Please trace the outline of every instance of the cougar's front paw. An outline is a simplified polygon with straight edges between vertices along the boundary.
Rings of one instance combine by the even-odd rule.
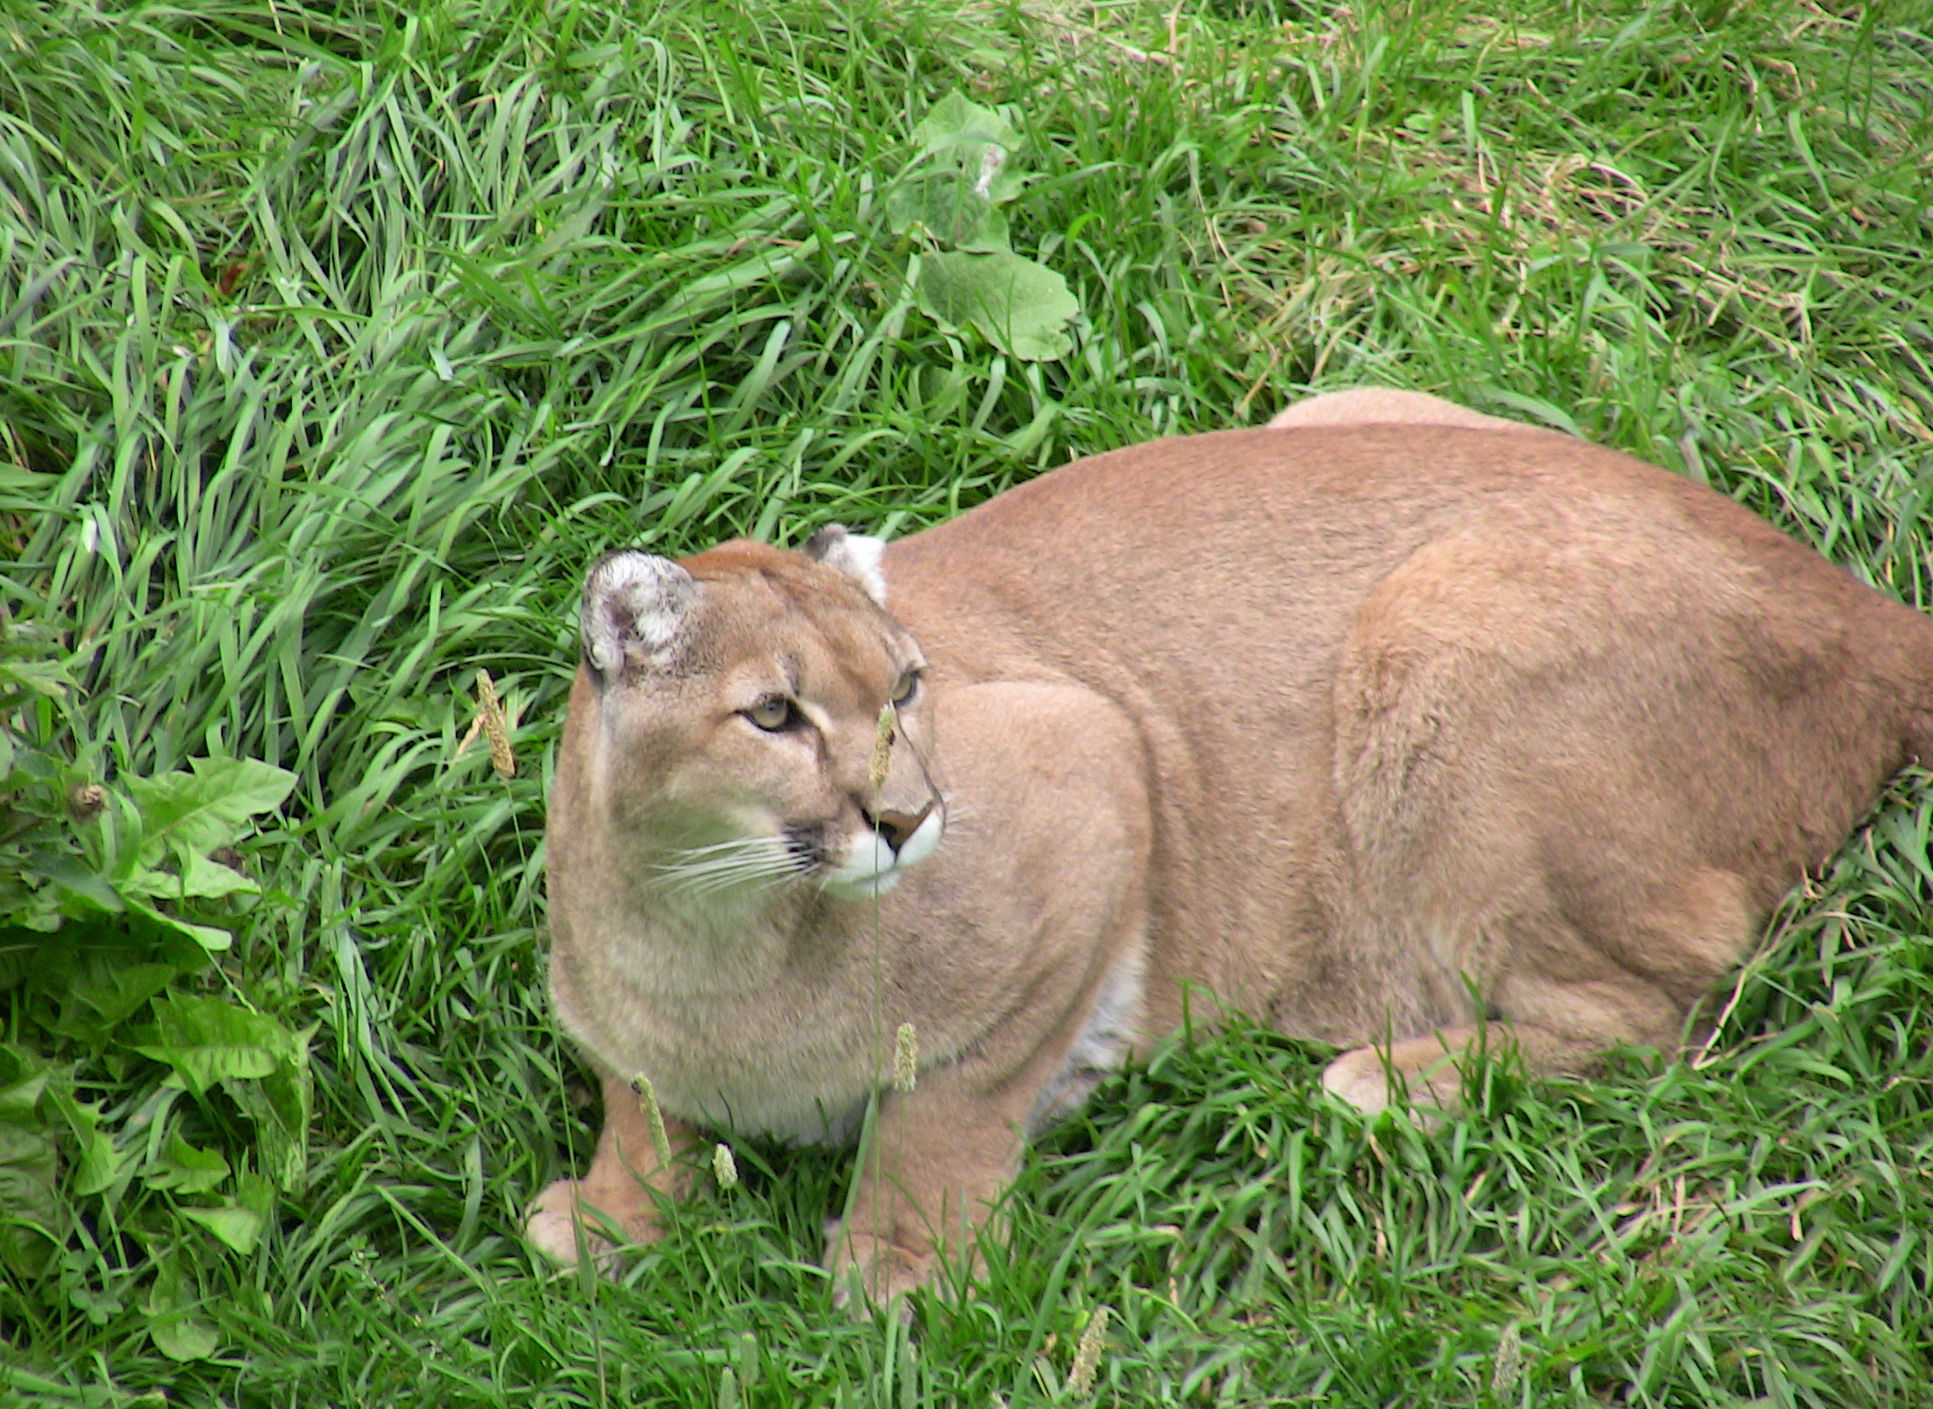
[[[527,1241],[544,1255],[565,1266],[575,1266],[585,1255],[595,1260],[604,1275],[616,1275],[618,1243],[612,1235],[621,1235],[624,1244],[642,1244],[656,1241],[662,1233],[649,1209],[621,1210],[600,1206],[577,1179],[561,1179],[547,1186],[533,1202],[526,1217],[525,1230]]]
[[[903,1300],[905,1294],[930,1282],[938,1261],[931,1249],[923,1252],[900,1247],[883,1235],[863,1233],[848,1236],[838,1224],[830,1231],[825,1265],[834,1277],[833,1304],[867,1316],[875,1309],[899,1301],[902,1316],[911,1311]]]
[[[1462,1049],[1449,1043],[1445,1034],[1401,1041],[1387,1049],[1367,1047],[1345,1052],[1326,1068],[1321,1079],[1325,1090],[1372,1116],[1394,1105],[1408,1105],[1413,1118],[1427,1126],[1461,1108],[1462,1076],[1457,1064]]]
[[[1390,1073],[1385,1054],[1370,1047],[1349,1051],[1331,1063],[1323,1072],[1322,1085],[1328,1092],[1370,1116],[1385,1109],[1391,1101]]]

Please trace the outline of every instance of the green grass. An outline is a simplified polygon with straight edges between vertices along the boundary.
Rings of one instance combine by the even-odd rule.
[[[1257,421],[1308,388],[1390,382],[1582,432],[1707,480],[1905,601],[1933,608],[1933,14],[1924,5],[1301,3],[939,5],[926,0],[619,6],[466,0],[416,7],[0,0],[0,667],[0,713],[40,773],[0,819],[106,872],[142,845],[138,784],[212,755],[264,759],[294,774],[290,799],[239,847],[259,891],[173,907],[235,936],[211,961],[133,919],[79,907],[55,934],[0,928],[0,1202],[0,1405],[737,1404],[1911,1405],[1933,1403],[1933,797],[1910,779],[1776,921],[1698,1063],[1625,1055],[1598,1081],[1528,1081],[1502,1065],[1477,1073],[1472,1114],[1435,1131],[1364,1122],[1316,1096],[1321,1052],[1248,1028],[1168,1045],[1030,1156],[983,1286],[922,1302],[912,1329],[844,1320],[817,1269],[821,1220],[843,1200],[842,1156],[740,1146],[738,1188],[705,1187],[615,1285],[546,1270],[519,1243],[524,1201],[588,1155],[595,1113],[542,997],[541,813],[583,564],[614,542],[683,550],[741,532],[794,541],[829,519],[905,533],[1070,457],[1162,434]],[[921,116],[951,90],[1014,110],[1032,183],[1010,209],[1014,248],[1065,276],[1082,312],[1067,359],[1025,364],[921,314],[882,204]],[[268,1141],[257,1076],[185,1085],[154,1005],[221,1001],[306,1042],[307,1139],[294,1168]],[[481,667],[506,696],[521,770],[502,779],[468,731]],[[162,955],[167,996],[106,1013],[107,973]],[[1067,1386],[1080,1335],[1105,1310],[1104,1349],[1088,1396]],[[109,785],[102,817],[69,821],[61,792],[87,779]],[[44,1236],[19,1227],[29,1186],[60,1191]],[[71,676],[72,711],[19,680]]]

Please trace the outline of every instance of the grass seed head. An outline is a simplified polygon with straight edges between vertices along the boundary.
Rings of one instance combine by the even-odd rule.
[[[650,1129],[653,1147],[659,1167],[669,1166],[671,1159],[670,1142],[653,1084],[646,1074],[639,1073],[633,1077],[630,1084],[637,1095],[644,1109]]]
[[[478,720],[488,740],[493,768],[499,775],[507,778],[516,775],[516,763],[509,739],[505,715],[492,678],[486,669],[478,669],[476,679],[479,699]]]
[[[1109,1314],[1108,1307],[1102,1306],[1095,1309],[1080,1337],[1068,1379],[1068,1387],[1071,1394],[1084,1397],[1092,1393],[1102,1352],[1105,1346],[1105,1332]]]
[[[1513,1397],[1522,1373],[1523,1356],[1519,1326],[1514,1322],[1501,1333],[1493,1362],[1490,1383],[1492,1393],[1502,1398]]]
[[[909,1022],[900,1024],[896,1032],[895,1046],[892,1069],[892,1084],[894,1091],[909,1092],[915,1089],[917,1079],[918,1061],[917,1035],[914,1025]]]
[[[891,749],[895,739],[895,714],[893,706],[889,703],[882,707],[877,719],[874,745],[869,765],[869,785],[875,792],[883,785],[888,775]]]

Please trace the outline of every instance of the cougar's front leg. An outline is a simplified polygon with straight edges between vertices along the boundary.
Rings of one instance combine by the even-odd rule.
[[[828,1237],[827,1265],[835,1277],[834,1302],[846,1305],[855,1288],[869,1301],[880,1304],[933,1279],[941,1258],[962,1259],[972,1267],[974,1236],[1018,1168],[1032,1096],[1014,1089],[988,1094],[973,1077],[978,1061],[921,1072],[915,1090],[882,1095],[873,1138],[861,1148],[850,1212]]]
[[[970,1274],[976,1271],[976,1238],[1016,1171],[1029,1133],[1072,1107],[1131,1051],[1139,1029],[1145,959],[1140,911],[1131,907],[1111,942],[1054,974],[1041,974],[1034,999],[959,1059],[921,1070],[912,1089],[883,1092],[872,1137],[861,1148],[849,1216],[830,1235],[826,1263],[836,1278],[835,1299],[844,1305],[855,1288],[877,1304],[932,1280],[943,1257]]]
[[[873,1137],[862,1150],[849,1216],[830,1236],[826,1259],[843,1302],[855,1284],[876,1303],[931,1280],[943,1255],[972,1270],[975,1236],[1016,1171],[1028,1130],[1038,1117],[1071,1107],[1102,1072],[1118,1064],[1141,1033],[1148,956],[1146,879],[1151,830],[1137,734],[1127,718],[1101,698],[1072,686],[1002,681],[962,688],[941,697],[937,732],[953,750],[945,756],[953,797],[972,821],[931,864],[949,878],[930,892],[929,932],[945,931],[949,914],[971,911],[956,927],[975,947],[951,963],[981,972],[983,993],[962,1011],[999,1011],[998,1024],[959,1043],[963,1055],[919,1071],[913,1090],[882,1092]]]
[[[615,1271],[613,1232],[629,1243],[649,1243],[661,1236],[652,1193],[674,1196],[681,1192],[687,1167],[678,1157],[696,1139],[690,1127],[668,1116],[664,1121],[672,1158],[667,1164],[659,1161],[649,1121],[640,1099],[627,1082],[608,1075],[602,1079],[604,1123],[590,1167],[582,1178],[556,1180],[539,1194],[527,1214],[526,1237],[538,1249],[566,1266],[578,1263],[581,1251],[599,1259],[606,1271]]]

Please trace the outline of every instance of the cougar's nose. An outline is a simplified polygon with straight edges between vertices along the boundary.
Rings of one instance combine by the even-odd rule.
[[[935,803],[930,801],[916,814],[889,809],[867,814],[870,823],[896,855],[920,826],[932,813]]]

